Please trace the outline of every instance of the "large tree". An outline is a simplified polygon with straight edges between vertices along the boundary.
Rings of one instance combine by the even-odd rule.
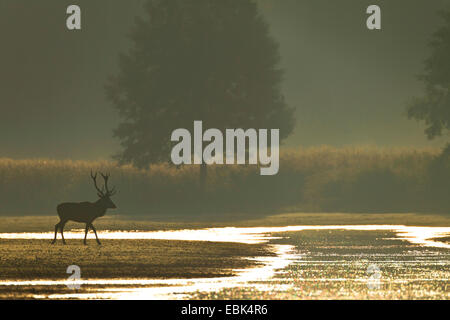
[[[408,116],[419,121],[424,121],[427,127],[425,132],[429,139],[449,133],[450,127],[450,12],[441,13],[445,23],[434,35],[430,43],[431,51],[431,56],[425,61],[425,72],[420,78],[425,85],[425,95],[419,98],[415,98],[412,104],[408,108]],[[446,153],[450,150],[450,145],[448,145]]]
[[[294,124],[292,108],[287,106],[280,89],[282,73],[279,67],[279,56],[277,43],[270,37],[268,25],[258,12],[257,5],[250,0],[149,0],[145,7],[145,18],[138,18],[131,34],[133,45],[129,52],[120,56],[118,74],[110,78],[107,87],[108,96],[118,110],[122,120],[115,133],[123,148],[118,157],[122,163],[131,163],[138,167],[146,167],[151,163],[169,161],[172,144],[170,140],[172,131],[178,128],[192,128],[194,120],[201,120],[207,128],[280,128],[280,139],[286,138],[292,131]]]

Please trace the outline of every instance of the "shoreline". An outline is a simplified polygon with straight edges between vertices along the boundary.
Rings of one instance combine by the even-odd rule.
[[[102,230],[119,231],[129,230],[152,231],[161,231],[191,229],[234,227],[281,227],[293,225],[377,225],[433,226],[450,227],[450,215],[407,213],[323,213],[283,213],[257,218],[245,218],[238,215],[228,218],[223,221],[214,221],[213,216],[209,222],[203,219],[195,220],[183,220],[181,216],[177,220],[161,221],[150,215],[146,217],[129,217],[125,215],[107,215],[95,221],[95,226],[99,232],[100,239]],[[47,232],[52,231],[59,218],[55,215],[50,216],[24,216],[0,217],[0,233],[33,232]],[[84,224],[68,223],[65,230],[84,228]]]
[[[325,267],[338,263],[349,264],[356,268],[349,278],[338,276],[340,269],[332,269],[329,277],[323,277],[323,282],[346,281],[360,287],[360,278],[353,278],[365,270],[367,262],[363,256],[372,257],[366,250],[387,250],[385,255],[401,253],[408,260],[408,255],[419,256],[418,261],[423,262],[420,256],[429,257],[427,251],[444,252],[450,245],[439,241],[443,238],[450,238],[450,227],[407,227],[399,225],[339,225],[305,226],[222,228],[143,232],[133,230],[121,232],[103,232],[103,246],[96,246],[90,237],[88,246],[82,246],[83,231],[67,233],[67,245],[50,245],[51,232],[42,233],[0,234],[0,236],[13,236],[8,239],[0,238],[0,256],[7,258],[0,260],[0,268],[3,272],[0,282],[0,298],[103,299],[142,297],[151,299],[155,297],[177,299],[186,295],[195,297],[198,292],[206,294],[219,291],[226,297],[228,290],[256,290],[260,295],[270,294],[274,284],[280,293],[291,294],[292,284],[274,275],[295,269],[295,263],[305,264],[318,249],[331,256],[323,261]],[[68,291],[66,267],[74,264],[80,267],[82,288],[77,291]],[[344,253],[343,258],[355,250],[362,250],[361,262],[334,260],[335,251]],[[295,281],[307,282],[316,280],[295,273]],[[321,263],[321,253],[313,259],[310,272],[317,272],[314,263]],[[431,268],[442,263],[433,259],[426,262]],[[13,238],[26,236],[42,236],[48,238]],[[367,238],[378,243],[377,247],[367,243]],[[391,260],[382,259],[377,262],[389,265]],[[440,278],[433,279],[433,285],[440,286]],[[272,288],[267,292],[265,288]]]

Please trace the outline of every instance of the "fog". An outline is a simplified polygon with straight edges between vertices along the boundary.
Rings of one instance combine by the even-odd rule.
[[[405,109],[407,101],[419,93],[422,87],[416,76],[421,73],[422,63],[428,53],[427,43],[431,35],[441,24],[437,11],[450,6],[449,0],[405,0],[383,1],[345,0],[333,1],[259,0],[260,10],[269,23],[272,34],[279,43],[285,77],[283,88],[288,104],[296,108],[297,125],[294,133],[287,141],[288,146],[332,145],[423,146],[442,146],[443,140],[428,142],[423,133],[423,126],[406,118]],[[25,158],[41,157],[63,159],[106,159],[119,150],[111,130],[118,124],[118,116],[105,97],[104,87],[107,77],[116,72],[118,54],[127,50],[130,45],[127,36],[135,16],[141,14],[142,0],[124,1],[78,1],[44,0],[31,2],[26,0],[2,0],[0,4],[0,157]],[[68,31],[65,26],[66,7],[74,2],[82,8],[82,31]],[[382,10],[382,31],[369,31],[366,27],[366,9],[369,4],[379,4]]]

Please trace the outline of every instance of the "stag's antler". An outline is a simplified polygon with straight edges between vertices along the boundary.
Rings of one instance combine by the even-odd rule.
[[[109,197],[110,196],[114,195],[116,192],[115,187],[114,187],[110,190],[108,187],[108,180],[110,176],[110,174],[105,174],[101,173],[102,176],[105,182],[105,185],[106,193]]]
[[[95,176],[92,171],[91,169],[91,177],[94,182],[94,185],[96,189],[99,193],[100,195],[104,196],[105,194],[104,188],[100,189],[97,185],[96,179],[97,177],[97,173],[96,171]]]

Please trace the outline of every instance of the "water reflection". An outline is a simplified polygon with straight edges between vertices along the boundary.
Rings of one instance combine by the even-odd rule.
[[[261,257],[255,258],[262,266],[243,270],[234,270],[238,274],[232,277],[189,279],[86,279],[78,282],[89,289],[77,294],[67,290],[62,293],[46,295],[34,295],[33,298],[70,299],[177,299],[189,298],[198,291],[210,298],[217,292],[236,289],[270,293],[277,292],[288,292],[294,288],[296,283],[324,283],[325,288],[330,288],[337,282],[347,282],[351,281],[352,285],[366,282],[366,278],[350,278],[345,273],[337,274],[350,268],[363,269],[368,255],[364,253],[357,253],[353,256],[339,253],[338,261],[330,252],[307,256],[299,254],[296,247],[290,244],[267,244],[276,255],[272,257]],[[403,240],[408,243],[419,247],[449,249],[450,244],[434,239],[450,235],[450,227],[424,227],[393,225],[363,225],[359,226],[299,226],[243,228],[216,228],[193,230],[155,231],[102,231],[102,239],[178,240],[197,241],[232,242],[251,244],[266,243],[278,238],[273,236],[289,232],[338,230],[349,231],[384,231],[391,232],[396,235],[392,240]],[[434,260],[426,255],[424,251],[398,254],[390,252],[378,256],[385,269],[399,270],[403,268],[412,272],[407,278],[392,278],[385,284],[391,286],[397,283],[405,283],[416,278],[423,283],[431,283],[446,282],[448,278],[448,259]],[[69,284],[66,280],[49,280],[19,281],[0,281],[0,286],[59,286]],[[53,234],[49,232],[43,233],[0,233],[0,239],[52,239]],[[66,239],[81,239],[84,235],[81,229],[65,233]],[[446,269],[433,277],[429,277],[425,268],[432,268],[437,265]],[[291,266],[295,266],[307,266],[298,272]],[[406,255],[412,255],[413,261],[405,261]],[[313,274],[319,271],[319,277]],[[335,245],[330,241],[329,246]]]
[[[302,257],[294,252],[294,247],[289,245],[270,245],[270,248],[276,255],[272,257],[260,257],[252,259],[262,264],[261,267],[235,270],[238,275],[231,277],[203,278],[191,279],[87,279],[77,281],[57,280],[35,280],[13,281],[0,281],[0,286],[60,286],[80,284],[82,286],[106,286],[110,288],[95,289],[93,293],[71,293],[44,295],[34,295],[33,298],[64,299],[109,299],[136,300],[181,299],[188,298],[193,292],[217,292],[224,289],[238,287],[242,288],[247,287],[251,287],[260,291],[267,291],[272,290],[274,285],[268,282],[274,276],[277,271],[286,267],[293,261],[297,261]],[[277,289],[282,289],[282,286],[277,285]],[[118,286],[127,286],[130,288],[122,287]],[[133,286],[139,286],[134,289]]]
[[[295,226],[279,227],[225,228],[217,228],[186,230],[160,231],[102,231],[102,239],[129,240],[172,240],[195,241],[230,242],[250,244],[266,243],[272,239],[277,239],[270,235],[274,233],[296,232],[308,230],[341,230],[364,231],[390,231],[395,233],[398,238],[406,240],[413,244],[429,247],[450,248],[450,244],[434,240],[432,239],[443,237],[450,235],[450,227],[424,227],[393,225],[362,225],[340,226]],[[0,239],[53,239],[53,232],[43,232],[41,233],[0,233]],[[83,239],[85,230],[79,229],[63,233],[66,239]]]

